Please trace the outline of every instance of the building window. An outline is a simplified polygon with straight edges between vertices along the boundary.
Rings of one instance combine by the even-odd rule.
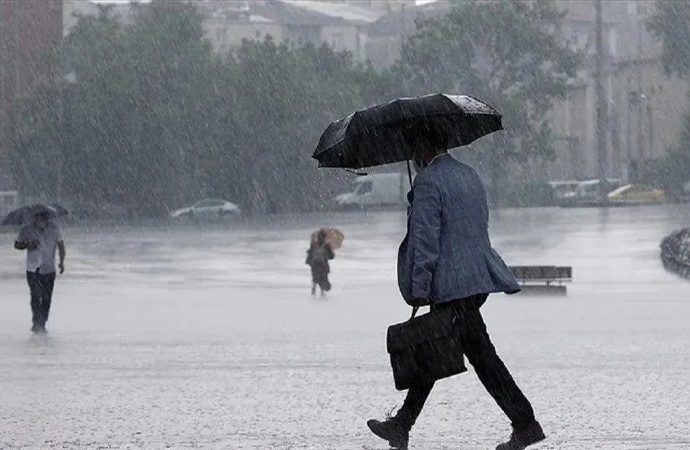
[[[343,34],[342,30],[336,30],[338,31],[333,31],[331,37],[331,45],[334,49],[339,50],[343,50],[344,48],[344,43]]]

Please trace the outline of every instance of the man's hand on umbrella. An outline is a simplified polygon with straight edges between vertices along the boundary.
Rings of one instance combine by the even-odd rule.
[[[23,244],[24,248],[28,250],[34,250],[38,248],[39,246],[39,242],[36,240],[33,240],[29,241],[20,243]]]

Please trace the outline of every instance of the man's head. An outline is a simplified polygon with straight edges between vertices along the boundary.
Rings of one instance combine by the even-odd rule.
[[[40,228],[44,228],[47,226],[50,219],[50,215],[47,211],[43,211],[38,213],[37,213],[33,216],[33,220],[36,225]]]
[[[448,138],[445,132],[430,124],[422,124],[412,127],[405,132],[405,141],[412,151],[412,156],[415,166],[418,170],[427,166],[436,156],[447,152]]]

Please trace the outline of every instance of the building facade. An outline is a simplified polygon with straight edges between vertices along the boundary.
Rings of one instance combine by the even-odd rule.
[[[23,0],[2,0],[0,4],[0,124],[6,124],[10,117],[12,104],[16,97],[23,95],[41,81],[49,80],[53,74],[54,64],[53,52],[62,40],[62,0],[27,1]]]
[[[329,3],[338,3],[364,7],[386,13],[399,11],[415,7],[416,3],[415,0],[330,0]]]
[[[325,43],[339,51],[348,51],[361,61],[367,60],[368,27],[383,15],[381,11],[367,8],[355,2],[284,0],[260,1],[251,2],[234,2],[230,3],[206,2],[197,2],[206,17],[204,23],[207,37],[216,51],[224,53],[241,44],[243,39],[254,40],[264,40],[268,35],[277,42],[283,42],[299,45],[311,44],[317,47]]]
[[[653,1],[604,1],[604,84],[607,111],[605,127],[607,172],[610,177],[628,181],[635,178],[636,173],[645,160],[663,157],[678,138],[682,125],[682,118],[689,105],[687,83],[675,77],[668,77],[664,72],[661,59],[661,43],[644,28],[644,21],[652,11]],[[565,98],[555,104],[552,113],[552,126],[557,137],[555,161],[549,164],[548,177],[552,179],[580,179],[597,177],[598,171],[596,105],[594,78],[595,49],[594,44],[595,22],[593,2],[559,1],[568,12],[565,23],[565,33],[571,43],[585,54],[583,70],[569,88]]]
[[[62,0],[27,1],[23,0],[1,0],[0,5],[0,133],[11,125],[13,116],[12,111],[16,98],[27,94],[34,86],[43,81],[48,81],[54,76],[54,51],[61,41],[62,33]],[[6,142],[0,141],[0,190],[5,191],[0,201],[0,210],[15,206],[17,195],[11,188],[13,184],[6,166],[2,164],[6,154]]]
[[[62,30],[63,36],[67,36],[78,21],[78,15],[91,16],[97,16],[101,10],[107,8],[124,23],[129,23],[132,18],[133,9],[132,4],[148,4],[153,0],[131,0],[127,1],[117,0],[62,0],[63,4],[63,12],[62,19],[63,25]]]
[[[366,46],[367,58],[377,70],[382,70],[391,66],[400,58],[404,44],[408,36],[413,35],[417,29],[416,21],[420,19],[426,19],[441,16],[447,13],[450,8],[450,3],[446,1],[439,1],[418,6],[413,4],[403,5],[395,10],[383,16],[368,28],[368,38]]]

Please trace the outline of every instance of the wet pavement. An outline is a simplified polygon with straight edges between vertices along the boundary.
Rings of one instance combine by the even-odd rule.
[[[0,449],[382,449],[388,447],[369,433],[364,421],[402,403],[403,393],[395,391],[385,348],[385,327],[408,317],[409,310],[399,298],[395,280],[395,257],[405,224],[404,213],[384,212],[291,219],[282,225],[231,224],[225,227],[65,229],[68,248],[67,273],[58,279],[47,337],[31,336],[27,288],[23,276],[23,254],[11,249],[13,234],[0,234]],[[638,208],[501,210],[492,212],[492,236],[495,246],[510,265],[547,264],[573,265],[574,279],[565,297],[492,296],[483,311],[496,348],[533,404],[549,438],[539,449],[690,449],[690,283],[662,270],[658,245],[664,235],[690,224],[687,204]],[[410,438],[412,449],[491,449],[509,434],[509,424],[471,372],[438,383]],[[332,265],[334,290],[324,299],[309,296],[309,272],[303,261],[310,232],[319,225],[337,225],[347,238]]]

